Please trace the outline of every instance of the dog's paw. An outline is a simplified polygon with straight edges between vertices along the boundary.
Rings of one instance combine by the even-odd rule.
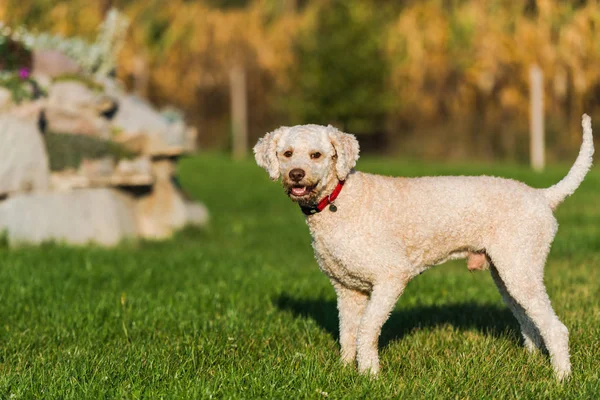
[[[352,359],[342,357],[340,360],[340,364],[341,363],[343,368],[352,368],[354,369],[356,365],[355,360],[354,358],[350,358]]]
[[[571,367],[570,362],[564,362],[559,365],[558,364],[553,358],[552,363],[556,378],[559,382],[564,382],[568,380],[570,378],[571,374]]]
[[[358,367],[358,371],[363,375],[368,375],[372,377],[377,377],[378,374],[380,369],[378,360],[376,359],[367,360],[367,361],[362,363],[359,359]]]
[[[560,382],[565,382],[569,380],[571,376],[571,373],[570,366],[568,370],[555,371],[555,375],[559,383]]]
[[[356,359],[356,348],[344,348],[346,349],[342,349],[340,353],[341,357],[341,363],[344,365],[350,365],[354,366]]]

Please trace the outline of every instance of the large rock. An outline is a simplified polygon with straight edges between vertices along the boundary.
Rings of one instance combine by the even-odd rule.
[[[58,50],[46,49],[38,49],[33,51],[33,73],[55,77],[65,74],[77,74],[81,72],[81,68],[75,61]]]
[[[12,99],[12,92],[7,89],[3,87],[0,87],[0,112],[4,112],[8,110],[13,107],[14,103]]]
[[[100,137],[106,139],[110,138],[110,126],[108,121],[100,115],[99,109],[104,99],[103,94],[95,91],[86,86],[83,82],[74,81],[62,81],[52,84],[48,90],[48,97],[45,112],[49,131],[61,133],[82,134]]]
[[[209,220],[209,213],[207,207],[203,204],[195,202],[185,201],[186,213],[186,220],[184,224],[194,226],[203,226],[207,224]]]
[[[37,99],[37,100],[21,102],[20,104],[13,106],[10,110],[10,114],[22,120],[33,121],[37,124],[40,119],[40,114],[42,110],[46,107],[46,103],[45,99]]]
[[[118,97],[119,106],[119,110],[114,118],[113,123],[127,133],[138,133],[159,134],[168,128],[168,123],[166,119],[161,116],[161,114],[154,110],[151,105],[139,97],[132,95],[122,95]]]
[[[8,193],[36,190],[44,190],[48,188],[50,176],[48,158],[42,136],[35,122],[31,120],[23,120],[7,114],[0,114],[0,195]]]
[[[105,119],[98,116],[96,112],[89,109],[83,109],[78,111],[54,106],[48,106],[44,111],[47,124],[47,130],[56,133],[79,134],[97,137],[104,139],[109,139],[110,135],[109,123]]]
[[[52,106],[58,106],[69,110],[76,111],[86,108],[93,108],[97,102],[99,95],[89,88],[84,83],[74,80],[67,80],[63,81],[59,81],[51,85],[48,90],[48,104]]]
[[[135,210],[135,200],[113,189],[83,189],[65,192],[37,193],[12,197],[0,203],[0,231],[6,231],[10,245],[26,243],[37,244],[48,241],[64,242],[79,245],[94,243],[107,246],[114,245],[126,238],[133,238],[137,236],[137,230]]]
[[[182,120],[172,120],[155,110],[150,104],[135,96],[127,95],[119,95],[117,99],[119,109],[111,123],[122,133],[114,139],[133,150],[152,155],[177,155],[194,150],[196,131],[188,129]]]
[[[51,173],[51,189],[56,190],[64,191],[75,189],[98,187],[103,187],[126,188],[133,191],[143,191],[151,189],[154,182],[150,157],[137,157],[132,160],[122,159],[116,166],[112,156],[94,160],[84,159],[78,170],[70,169]]]

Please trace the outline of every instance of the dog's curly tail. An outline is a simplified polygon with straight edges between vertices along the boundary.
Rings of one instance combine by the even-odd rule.
[[[548,199],[550,206],[553,210],[578,188],[592,165],[592,157],[594,153],[594,147],[591,123],[591,119],[587,114],[583,114],[582,118],[583,140],[578,157],[566,177],[556,184],[546,189],[543,189],[544,196]]]

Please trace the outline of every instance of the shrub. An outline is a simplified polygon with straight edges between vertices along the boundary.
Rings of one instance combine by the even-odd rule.
[[[45,136],[46,144],[50,162],[50,169],[53,171],[58,171],[70,168],[78,168],[83,159],[96,159],[111,156],[116,160],[132,158],[137,155],[117,143],[90,136],[54,133],[49,132]]]
[[[26,68],[30,69],[32,64],[32,57],[30,52],[22,43],[15,41],[11,38],[1,33],[0,34],[0,71],[16,71],[22,68]]]
[[[370,3],[351,1],[334,0],[314,9],[316,13],[314,24],[301,34],[296,47],[296,61],[292,74],[296,76],[297,90],[292,94],[291,109],[299,121],[324,124],[335,123],[356,133],[377,131],[382,122],[386,107],[385,95],[386,91],[385,84],[387,68],[382,49],[383,27],[380,18]]]

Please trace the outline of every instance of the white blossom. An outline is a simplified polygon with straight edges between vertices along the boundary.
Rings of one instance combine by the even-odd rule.
[[[36,34],[22,27],[12,30],[0,20],[0,33],[23,44],[27,49],[50,49],[59,51],[70,57],[86,72],[94,75],[98,78],[107,77],[116,66],[117,56],[122,47],[129,22],[128,18],[113,7],[107,14],[105,19],[100,26],[98,34],[94,43],[90,43],[79,37],[66,38],[61,35],[53,35],[46,33]]]

